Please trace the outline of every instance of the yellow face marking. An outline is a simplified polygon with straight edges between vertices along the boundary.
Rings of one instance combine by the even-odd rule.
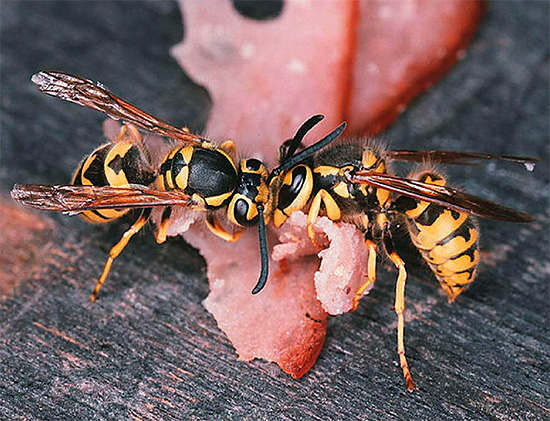
[[[471,227],[469,231],[470,238],[467,242],[462,236],[458,236],[443,245],[438,245],[428,251],[427,258],[428,261],[435,264],[440,264],[455,256],[461,254],[473,246],[478,239],[479,234],[477,229]]]
[[[250,216],[254,217],[257,213],[257,207],[252,205],[250,199],[243,195],[238,193],[234,194],[227,208],[227,216],[230,222],[235,225],[242,227],[242,225],[234,218],[235,212],[235,205],[240,198],[248,203],[247,220],[250,220]],[[255,209],[251,212],[251,208]]]
[[[286,220],[287,216],[296,211],[304,208],[309,200],[313,189],[313,174],[310,168],[304,165],[300,165],[306,169],[306,177],[299,193],[290,204],[283,209],[286,215],[279,211],[279,216],[274,216],[274,221],[282,221],[281,224]],[[292,185],[293,178],[292,171],[289,171],[285,176],[283,181],[283,185],[290,186]],[[277,213],[277,209],[275,212]]]
[[[274,225],[278,228],[280,228],[288,218],[281,210],[277,209],[273,212],[273,219]]]
[[[262,183],[258,188],[258,193],[255,199],[257,203],[263,203],[267,204],[269,202],[268,199],[270,195],[270,190],[266,183]]]

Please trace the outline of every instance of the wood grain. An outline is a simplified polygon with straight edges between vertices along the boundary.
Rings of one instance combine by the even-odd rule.
[[[395,319],[392,309],[395,272],[381,272],[375,288],[355,313],[329,319],[327,343],[312,371],[299,381],[291,379],[272,364],[239,362],[231,346],[201,304],[208,292],[204,260],[179,238],[159,247],[147,232],[138,236],[117,262],[100,300],[92,305],[87,299],[108,250],[126,228],[124,222],[101,228],[59,215],[48,216],[55,225],[50,254],[39,277],[18,280],[18,288],[0,301],[0,412],[6,419],[129,419],[138,420],[195,419],[541,419],[550,417],[548,302],[549,258],[548,236],[549,184],[549,111],[548,2],[491,2],[489,15],[466,58],[435,88],[414,103],[386,135],[397,149],[444,149],[537,156],[544,158],[533,174],[515,165],[490,165],[479,168],[452,168],[447,172],[467,191],[535,215],[536,223],[521,225],[482,221],[482,235],[485,263],[475,284],[450,306],[423,269],[411,264],[413,275],[407,287],[408,307],[406,333],[407,353],[419,392],[408,394],[396,364]],[[206,120],[209,106],[207,93],[182,75],[166,50],[181,39],[180,15],[175,3],[87,2],[3,2],[1,48],[2,117],[1,191],[5,196],[13,183],[65,183],[83,155],[101,143],[101,115],[38,94],[28,77],[40,69],[58,69],[103,82],[117,93],[170,122],[200,130]]]

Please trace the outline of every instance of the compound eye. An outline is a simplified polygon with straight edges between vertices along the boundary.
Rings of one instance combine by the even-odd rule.
[[[233,210],[234,216],[233,214],[235,220],[239,225],[244,226],[254,225],[253,224],[257,216],[257,212],[253,218],[249,219],[250,204],[244,199],[240,198],[236,200]]]
[[[262,162],[257,159],[251,158],[252,159],[247,159],[246,164],[246,168],[251,171],[257,172],[260,168],[262,164]]]
[[[295,168],[285,176],[284,183],[281,187],[278,202],[278,209],[288,209],[303,192],[304,186],[305,183],[306,190],[309,186],[308,173],[306,166],[299,166]]]

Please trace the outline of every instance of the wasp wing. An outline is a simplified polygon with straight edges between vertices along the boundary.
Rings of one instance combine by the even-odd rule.
[[[483,218],[514,222],[529,222],[535,220],[532,216],[460,191],[450,187],[424,183],[419,181],[414,180],[372,171],[358,171],[357,173],[348,175],[348,180],[354,183],[366,184],[415,199],[432,203],[448,208],[469,213]]]
[[[179,191],[169,191],[155,190],[144,186],[132,185],[125,187],[94,186],[56,185],[43,185],[15,184],[11,192],[12,198],[21,203],[45,211],[53,211],[67,213],[79,213],[87,210],[110,209],[145,208],[164,206],[179,206],[191,208],[198,210],[202,209],[202,204],[191,197]]]
[[[447,164],[472,165],[478,165],[488,161],[495,161],[497,160],[524,164],[529,171],[533,170],[535,165],[539,160],[538,158],[522,156],[504,155],[479,153],[459,152],[439,150],[423,150],[419,151],[407,150],[390,150],[385,153],[385,156],[392,160],[414,162],[431,162]]]
[[[100,84],[65,73],[53,71],[42,71],[32,76],[31,81],[37,85],[40,92],[102,112],[114,119],[132,123],[150,132],[184,141],[192,144],[201,145],[205,140],[182,129],[173,126],[168,123],[153,116],[127,102],[111,93]]]

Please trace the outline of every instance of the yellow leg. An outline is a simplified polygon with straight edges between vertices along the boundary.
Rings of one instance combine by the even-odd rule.
[[[234,156],[236,155],[236,146],[233,140],[229,139],[228,139],[220,145],[220,149],[221,149],[228,153],[229,155]]]
[[[109,256],[105,265],[102,273],[97,282],[91,295],[90,300],[94,302],[108,275],[114,261],[120,254],[129,242],[133,235],[134,235],[146,224],[149,214],[142,214],[134,224],[124,233],[122,237],[116,245],[112,247],[109,253]]]
[[[313,227],[320,212],[321,203],[323,203],[328,217],[330,220],[336,221],[341,219],[341,212],[337,204],[330,194],[325,190],[320,190],[315,196],[311,204],[307,219],[307,231],[308,237],[316,247],[321,248],[315,239],[315,233]]]
[[[365,244],[368,250],[367,280],[357,291],[354,300],[353,306],[351,311],[355,311],[358,307],[361,299],[366,289],[375,282],[376,278],[376,247],[375,243],[371,240],[366,240]]]
[[[169,226],[171,213],[171,208],[168,207],[164,209],[161,217],[161,221],[159,225],[155,234],[155,239],[158,244],[161,244],[165,242],[167,237],[167,231]]]
[[[405,286],[407,275],[404,262],[402,260],[394,251],[388,255],[398,269],[399,273],[396,285],[395,310],[398,320],[398,328],[397,336],[398,352],[400,360],[400,363],[407,386],[410,391],[414,390],[415,388],[408,365],[405,353],[404,338],[404,321],[405,299]]]
[[[137,143],[141,142],[142,138],[137,128],[132,124],[125,124],[120,128],[120,132],[115,140],[115,142],[125,141],[129,141],[133,143]]]
[[[217,218],[213,214],[209,214],[205,220],[206,225],[210,230],[214,234],[224,240],[230,242],[234,242],[239,239],[243,232],[242,230],[231,233],[226,230],[219,222]]]

